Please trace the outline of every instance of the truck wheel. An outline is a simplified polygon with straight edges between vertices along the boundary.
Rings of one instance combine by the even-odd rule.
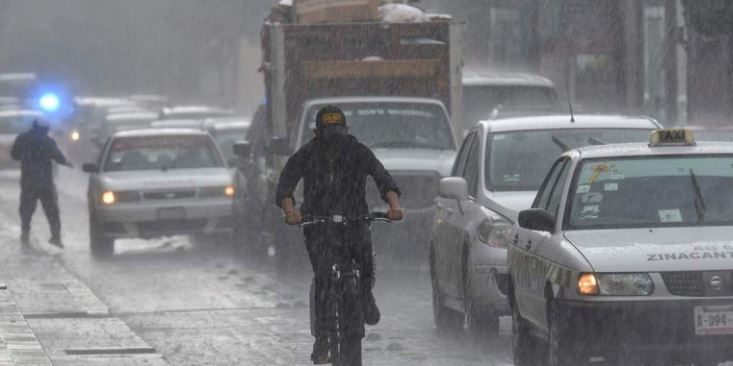
[[[443,306],[434,267],[434,256],[431,249],[431,258],[430,263],[432,286],[432,299],[434,322],[439,331],[454,331],[463,327],[464,323],[464,315],[461,313],[452,309],[447,308]]]
[[[587,357],[584,357],[584,348],[580,339],[576,342],[572,337],[572,332],[566,319],[563,315],[561,307],[552,300],[548,306],[549,338],[548,345],[547,364],[549,366],[581,365],[587,362]]]
[[[90,240],[90,250],[92,255],[96,257],[108,257],[114,254],[114,246],[115,240],[105,236],[102,229],[99,225],[90,214],[89,226],[90,230],[89,234]]]
[[[512,304],[512,341],[514,366],[533,366],[541,364],[540,361],[541,352],[538,348],[539,344],[538,340],[531,334],[529,327],[521,316],[519,312],[516,304]]]

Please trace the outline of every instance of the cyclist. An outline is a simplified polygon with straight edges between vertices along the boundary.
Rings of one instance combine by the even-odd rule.
[[[365,197],[366,176],[372,176],[383,198],[389,205],[388,218],[394,221],[401,220],[404,215],[399,203],[400,191],[391,176],[369,148],[348,133],[345,114],[336,106],[326,106],[319,111],[316,118],[316,136],[289,158],[281,174],[276,195],[276,203],[283,210],[287,224],[298,225],[303,221],[303,215],[323,216],[340,215],[348,217],[356,217],[369,212]],[[330,272],[329,243],[324,241],[326,226],[314,225],[304,228],[305,241],[315,276],[315,340],[312,357],[314,364],[330,363],[329,355],[328,322],[325,312],[326,293]],[[346,237],[357,253],[352,253],[362,265],[362,290],[364,322],[369,325],[377,324],[380,317],[372,291],[374,284],[374,261],[369,224],[365,222],[347,226]],[[301,178],[304,182],[304,198],[300,211],[296,208],[293,192]]]

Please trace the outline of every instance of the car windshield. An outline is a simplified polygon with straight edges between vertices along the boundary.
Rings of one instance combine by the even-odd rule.
[[[733,225],[733,155],[688,156],[659,156],[588,160],[580,164],[570,191],[568,226],[577,229],[715,225]]]
[[[720,141],[733,142],[733,130],[727,129],[706,129],[704,130],[700,130],[694,131],[695,140],[700,141]]]
[[[533,191],[538,190],[549,168],[559,155],[570,149],[591,145],[597,145],[628,142],[643,142],[648,140],[651,129],[581,129],[563,130],[552,130],[524,131],[490,134],[489,139],[490,143],[486,151],[486,175],[485,180],[488,191]]]
[[[213,143],[209,137],[204,135],[167,135],[163,136],[144,136],[116,138],[111,143],[104,166],[104,171],[160,170],[222,167],[223,163]]]
[[[346,116],[349,132],[370,148],[419,148],[441,150],[454,150],[455,146],[452,134],[445,111],[439,105],[427,103],[385,102],[375,102],[373,103],[342,103],[338,104]],[[314,121],[317,113],[321,106],[314,106],[309,111],[307,121]],[[311,129],[313,124],[309,123],[304,128]],[[309,131],[304,131],[307,137]]]
[[[466,86],[464,89],[464,119],[467,123],[464,127],[469,128],[473,126],[476,122],[489,119],[494,109],[498,107],[500,111],[553,111],[558,110],[558,101],[554,89],[549,87],[527,86],[501,86],[492,85],[488,86]]]
[[[234,143],[238,141],[246,140],[246,137],[248,129],[244,128],[239,129],[227,129],[215,130],[211,132],[219,147],[224,154],[228,159],[232,159],[238,157],[234,154],[233,149]]]
[[[37,117],[27,116],[14,116],[10,117],[6,116],[7,117],[0,117],[0,134],[19,134],[27,130],[31,127],[32,123]]]

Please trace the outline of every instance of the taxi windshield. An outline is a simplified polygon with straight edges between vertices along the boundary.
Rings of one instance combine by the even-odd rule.
[[[104,171],[164,170],[222,167],[223,163],[213,143],[209,137],[196,135],[190,136],[153,136],[116,138],[111,143],[104,167]]]
[[[733,225],[733,155],[689,155],[685,156],[656,156],[582,161],[570,190],[569,211],[566,222],[570,229],[621,228],[680,226]]]
[[[486,150],[486,174],[485,181],[489,191],[534,191],[538,190],[549,168],[557,157],[568,150],[585,146],[627,142],[643,142],[648,140],[651,129],[563,129],[509,132],[492,134],[488,140],[490,145]]]

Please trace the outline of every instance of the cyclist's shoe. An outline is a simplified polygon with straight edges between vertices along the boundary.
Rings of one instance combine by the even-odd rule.
[[[311,358],[314,364],[327,364],[331,363],[329,352],[330,345],[329,342],[328,337],[323,336],[317,337],[313,347],[313,352]]]
[[[372,326],[378,324],[381,316],[374,297],[371,290],[366,292],[363,301],[364,322],[368,325]]]
[[[21,234],[20,240],[21,244],[26,245],[30,244],[29,236],[29,232],[25,231],[24,230]]]
[[[59,236],[53,236],[49,239],[48,243],[55,246],[59,248],[64,248],[64,246]]]

